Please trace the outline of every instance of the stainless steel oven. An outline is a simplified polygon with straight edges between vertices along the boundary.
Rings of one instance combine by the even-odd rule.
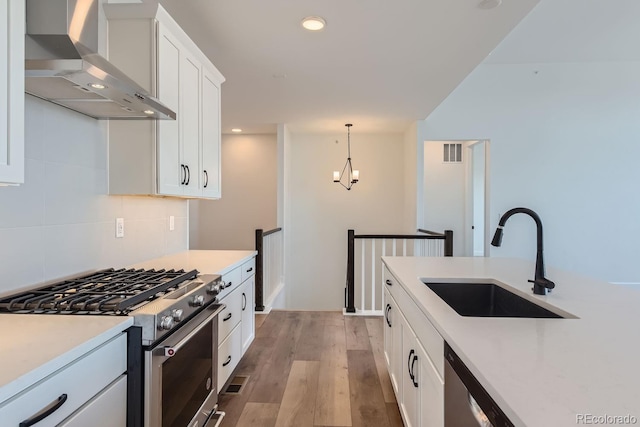
[[[215,411],[217,403],[217,394],[216,383],[218,314],[225,306],[220,304],[211,304],[183,325],[174,333],[153,346],[144,349],[145,369],[145,387],[147,391],[145,399],[145,427],[200,427],[217,425],[224,414]]]

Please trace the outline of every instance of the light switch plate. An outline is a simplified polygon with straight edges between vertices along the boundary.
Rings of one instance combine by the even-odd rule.
[[[124,236],[124,218],[116,218],[116,238],[123,238]]]
[[[170,231],[174,231],[175,229],[175,218],[174,216],[170,216],[169,219],[169,229]]]

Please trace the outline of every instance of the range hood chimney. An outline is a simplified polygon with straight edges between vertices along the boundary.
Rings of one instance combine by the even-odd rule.
[[[26,0],[27,25],[25,75],[25,92],[97,119],[176,119],[176,114],[110,63],[98,53],[99,17],[99,0]]]

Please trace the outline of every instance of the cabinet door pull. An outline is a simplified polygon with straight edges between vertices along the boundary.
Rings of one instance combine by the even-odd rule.
[[[231,359],[231,355],[229,355],[226,361],[227,362],[225,362],[221,365],[224,367],[228,365],[230,363],[232,358]]]
[[[187,173],[187,177],[185,185],[187,185],[188,186],[190,182],[190,170],[188,165],[185,165],[185,166]]]
[[[409,375],[412,381],[413,381],[414,377],[412,371],[412,366],[411,361],[412,363],[412,357],[415,352],[414,348],[413,350],[412,348],[409,353],[407,364]]]
[[[242,293],[243,301],[242,311],[245,311],[247,305],[247,301],[246,294],[244,293]]]
[[[229,320],[230,318],[231,320],[232,314],[233,313],[230,313],[222,320],[225,322]]]
[[[418,387],[418,383],[415,378],[414,367],[415,362],[419,359],[418,358],[417,353],[416,356],[415,354],[411,363],[411,367],[410,370],[411,374],[410,374],[413,385],[417,388]]]
[[[56,411],[66,402],[67,398],[67,394],[61,394],[57,399],[57,400],[51,403],[46,407],[44,408],[38,413],[34,415],[30,418],[19,423],[19,427],[28,427],[32,426],[41,421],[52,414]]]
[[[388,286],[392,286],[393,284],[393,282],[389,279],[388,278],[385,282]]]
[[[203,187],[206,188],[207,188],[209,180],[208,176],[208,172],[205,170],[204,169],[204,174],[205,182]]]
[[[186,169],[184,164],[181,164],[181,175],[182,173],[181,185],[184,185],[186,181]]]
[[[385,315],[385,319],[389,327],[391,327],[391,323],[389,319],[388,314],[391,308],[390,304],[387,304],[386,306]]]

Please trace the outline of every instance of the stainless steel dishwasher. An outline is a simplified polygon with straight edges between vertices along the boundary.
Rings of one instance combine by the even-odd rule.
[[[470,427],[474,426],[489,427],[514,427],[514,425],[506,416],[452,349],[445,343],[445,421],[445,427]]]

